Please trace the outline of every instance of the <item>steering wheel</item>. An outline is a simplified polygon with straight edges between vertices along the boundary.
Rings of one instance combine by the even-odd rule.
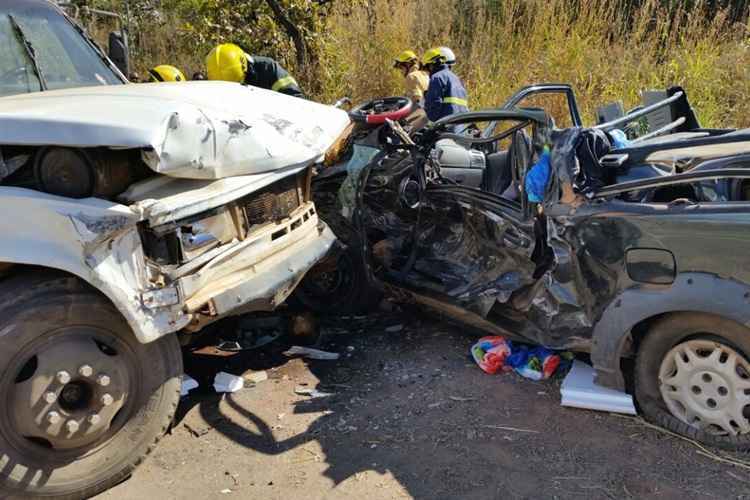
[[[386,98],[367,101],[353,108],[349,113],[350,118],[355,122],[373,125],[377,125],[385,123],[386,119],[397,121],[409,115],[412,109],[412,101],[406,97],[388,97]]]

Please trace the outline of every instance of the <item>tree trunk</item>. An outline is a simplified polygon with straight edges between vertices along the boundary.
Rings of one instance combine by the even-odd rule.
[[[277,22],[283,26],[288,35],[292,40],[295,46],[297,67],[298,71],[304,72],[307,61],[307,48],[302,33],[292,21],[286,16],[284,11],[277,0],[265,0],[273,12]]]

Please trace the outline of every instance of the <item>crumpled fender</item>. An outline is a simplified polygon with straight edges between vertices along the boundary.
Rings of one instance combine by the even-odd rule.
[[[75,200],[21,188],[0,187],[0,234],[12,236],[12,243],[0,244],[0,263],[33,265],[56,269],[75,275],[102,292],[125,317],[140,342],[150,342],[165,334],[174,332],[185,326],[190,319],[180,309],[179,304],[169,305],[168,291],[160,290],[143,295],[148,289],[142,244],[136,228],[139,217],[126,206],[94,198]],[[158,302],[159,307],[148,307],[144,301]]]
[[[706,273],[680,273],[672,285],[668,286],[630,288],[615,297],[605,310],[594,328],[591,357],[596,373],[596,384],[620,390],[626,389],[620,367],[620,359],[625,350],[631,329],[642,321],[665,313],[678,312],[700,312],[721,316],[746,326],[750,326],[750,309],[748,305],[750,294],[750,287],[734,280]]]

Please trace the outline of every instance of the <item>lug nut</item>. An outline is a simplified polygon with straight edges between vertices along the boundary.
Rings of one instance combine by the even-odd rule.
[[[110,406],[114,401],[113,397],[110,394],[106,393],[101,396],[100,402],[101,400],[102,405],[106,406]]]
[[[79,367],[78,372],[81,376],[86,377],[90,377],[93,373],[93,369],[91,366],[87,365],[81,365],[83,366]]]
[[[52,411],[47,414],[47,420],[50,424],[54,425],[60,422],[61,418],[60,414],[56,411]]]
[[[44,400],[49,404],[56,402],[57,398],[57,396],[55,392],[46,392],[44,395]]]
[[[79,428],[79,425],[77,421],[73,420],[69,420],[66,424],[66,428],[70,434],[77,432]]]
[[[67,371],[59,371],[56,375],[56,378],[60,384],[66,384],[70,382],[71,378]]]
[[[101,417],[97,414],[91,414],[87,419],[88,423],[92,425],[96,425],[100,423],[101,419]]]
[[[104,387],[108,386],[110,383],[110,378],[108,375],[104,374],[99,374],[101,375],[98,375],[96,380],[98,384]]]

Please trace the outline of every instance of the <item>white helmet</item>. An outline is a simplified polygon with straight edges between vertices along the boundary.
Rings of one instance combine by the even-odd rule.
[[[456,58],[454,52],[450,48],[445,46],[440,46],[439,50],[441,54],[445,59],[445,63],[450,66],[456,63]]]

